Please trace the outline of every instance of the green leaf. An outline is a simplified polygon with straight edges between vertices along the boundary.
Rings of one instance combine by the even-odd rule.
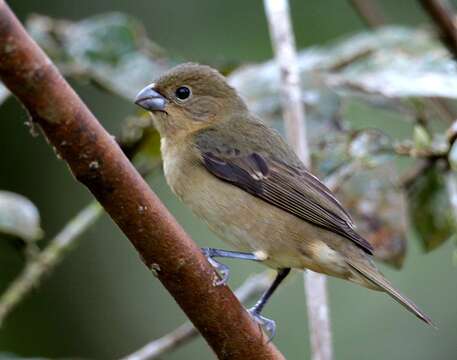
[[[110,13],[92,17],[76,23],[60,21],[44,17],[32,17],[28,23],[28,29],[40,45],[44,46],[65,74],[84,76],[88,77],[102,87],[111,92],[131,100],[140,89],[149,83],[170,66],[161,49],[148,40],[144,29],[140,23],[130,16],[119,13]]]
[[[6,191],[0,191],[0,233],[17,237],[22,239],[27,242],[34,242],[42,237],[43,233],[42,229],[40,227],[40,218],[38,210],[32,202],[21,195]]]
[[[414,230],[423,247],[426,251],[430,251],[436,248],[455,234],[457,229],[456,222],[451,210],[449,196],[446,190],[444,175],[437,166],[433,166],[421,176],[416,179],[409,189],[408,196],[408,202],[410,223]]]

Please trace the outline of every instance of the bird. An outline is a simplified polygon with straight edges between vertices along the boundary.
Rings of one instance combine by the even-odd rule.
[[[236,90],[229,85],[225,77],[210,66],[193,63],[183,63],[171,69],[140,91],[133,102],[151,113],[153,124],[160,134],[164,176],[173,193],[209,226],[211,230],[235,250],[203,248],[202,251],[221,278],[216,285],[227,283],[230,269],[215,258],[230,258],[256,261],[276,270],[277,274],[271,285],[249,311],[252,317],[272,338],[277,330],[275,321],[261,315],[262,310],[280,283],[285,279],[292,269],[309,270],[350,281],[364,287],[386,293],[427,324],[433,325],[432,319],[410,300],[393,287],[378,269],[372,259],[374,247],[359,234],[350,215],[328,187],[310,172],[279,133],[252,113]]]

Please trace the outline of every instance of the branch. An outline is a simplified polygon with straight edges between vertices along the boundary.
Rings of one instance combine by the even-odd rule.
[[[290,17],[288,0],[264,0],[264,4],[273,48],[280,72],[280,93],[287,138],[305,165],[310,167],[310,156],[306,136],[305,115],[303,107],[298,64],[294,37]],[[331,333],[325,276],[311,271],[305,271],[305,295],[307,299],[307,307],[309,322],[312,358],[314,360],[330,360],[332,356]]]
[[[260,329],[253,321],[227,286],[213,286],[217,274],[208,263],[198,247],[187,235],[123,154],[111,135],[107,133],[60,74],[50,60],[30,37],[4,1],[0,0],[0,79],[28,110],[34,122],[40,127],[50,143],[68,164],[75,178],[88,188],[137,249],[147,267],[154,272],[215,352],[219,359],[284,359],[272,343],[268,344]]]
[[[171,332],[160,338],[152,341],[141,349],[121,360],[153,360],[166,353],[175,350],[180,346],[195,338],[198,334],[195,328],[189,323],[185,323]],[[255,275],[247,279],[239,288],[235,290],[235,294],[240,301],[244,303],[256,298],[266,290],[271,284],[271,272],[268,270],[260,274]],[[333,191],[337,191],[347,179],[349,179],[358,167],[358,163],[352,162],[340,168],[326,177],[324,183]]]
[[[280,90],[281,102],[286,131],[286,136],[289,142],[306,166],[310,166],[310,156],[306,133],[305,116],[303,105],[303,99],[300,86],[300,77],[294,37],[290,19],[288,0],[264,0],[264,4],[270,31],[272,45],[279,68],[280,74]]]
[[[429,15],[440,31],[442,42],[457,60],[457,23],[455,14],[451,6],[447,1],[437,0],[418,0],[424,9]]]
[[[379,4],[374,0],[350,0],[349,2],[362,20],[364,21],[368,28],[377,28],[382,26],[386,23],[384,15],[379,7]]]
[[[199,334],[190,322],[186,322],[171,332],[158,339],[152,341],[134,353],[130,354],[121,360],[149,360],[156,359],[168,352],[172,351],[193,339]],[[246,302],[256,298],[265,291],[271,284],[271,271],[267,270],[262,273],[253,276],[247,279],[235,292],[236,295],[240,302]]]
[[[65,253],[69,251],[82,233],[93,224],[102,213],[102,209],[98,203],[92,203],[77,214],[56,236],[50,243],[27,264],[21,273],[10,285],[0,298],[0,327],[7,316],[22,299],[33,289],[38,285],[43,276],[51,271],[62,259]]]

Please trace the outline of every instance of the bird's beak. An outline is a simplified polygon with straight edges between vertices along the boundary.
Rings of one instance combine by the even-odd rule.
[[[165,97],[160,94],[155,90],[153,88],[153,84],[151,84],[142,89],[137,95],[135,99],[135,104],[149,111],[165,111],[166,101]]]

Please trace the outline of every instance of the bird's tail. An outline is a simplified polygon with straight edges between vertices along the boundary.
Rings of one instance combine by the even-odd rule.
[[[372,268],[367,266],[368,265],[358,263],[350,260],[346,260],[349,266],[357,273],[374,285],[391,296],[395,300],[420,319],[426,323],[436,328],[436,327],[430,317],[427,315],[413,302],[403,295],[396,289],[381,275],[376,268]]]

